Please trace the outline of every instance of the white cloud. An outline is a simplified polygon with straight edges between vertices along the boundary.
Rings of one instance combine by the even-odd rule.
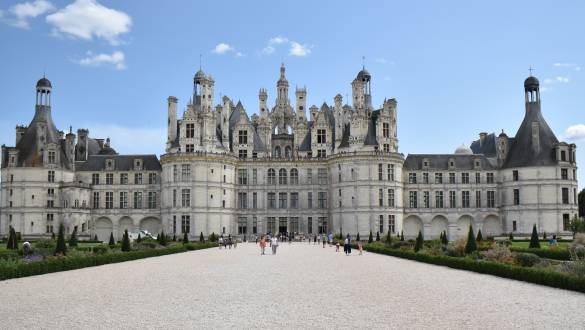
[[[125,60],[125,56],[123,52],[119,51],[116,51],[111,54],[95,54],[95,55],[91,52],[87,53],[88,56],[80,60],[76,61],[79,64],[85,66],[99,66],[107,64],[108,65],[112,65],[118,70],[122,70],[126,68]]]
[[[580,140],[585,140],[585,125],[583,124],[577,124],[569,127],[565,130],[565,136],[567,139],[575,141]]]
[[[47,16],[46,20],[49,24],[54,25],[53,34],[66,34],[75,38],[87,40],[91,40],[95,37],[104,39],[113,45],[118,45],[120,42],[119,36],[129,32],[133,21],[129,15],[121,11],[105,7],[93,0],[77,0],[62,9],[52,14]]]
[[[286,43],[289,41],[288,38],[280,36],[277,36],[270,39],[269,40],[269,45],[277,44],[281,44]]]
[[[289,55],[293,56],[302,57],[309,55],[311,52],[312,45],[302,44],[301,44],[295,41],[291,41],[291,47],[289,51]]]
[[[212,53],[220,54],[224,54],[231,51],[234,51],[234,48],[228,44],[224,43],[218,43],[212,51]]]
[[[381,64],[386,64],[388,61],[384,58],[376,58],[374,61]]]
[[[167,135],[166,128],[162,127],[149,128],[145,127],[126,127],[118,125],[106,124],[91,124],[86,126],[90,132],[90,136],[97,138],[105,138],[109,137],[111,141],[111,147],[121,154],[157,154],[164,150],[165,146],[165,140]]]
[[[237,57],[241,57],[246,56],[244,54],[240,52],[236,52],[235,55]]]
[[[274,47],[270,45],[269,45],[264,48],[263,47],[262,53],[268,55],[269,55],[275,52],[275,47]]]
[[[6,17],[5,22],[15,27],[26,29],[30,27],[28,20],[53,11],[56,9],[52,3],[48,1],[44,0],[37,0],[33,2],[27,2],[19,3],[11,7],[10,7],[9,11],[12,17]],[[0,11],[0,18],[4,18],[4,11]]]
[[[568,77],[562,76],[557,76],[553,78],[547,78],[543,81],[545,85],[560,84],[565,84],[570,82],[570,80]]]
[[[567,68],[572,69],[576,71],[581,71],[581,66],[577,65],[579,64],[574,63],[556,62],[558,63],[554,63],[553,66],[559,68]]]

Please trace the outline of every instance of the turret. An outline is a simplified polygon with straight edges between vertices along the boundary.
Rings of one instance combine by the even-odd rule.
[[[362,110],[368,108],[368,109],[372,108],[371,101],[371,87],[370,83],[371,77],[370,73],[364,67],[357,75],[352,84],[352,94],[353,108],[355,109]]]
[[[78,129],[77,132],[78,139],[77,139],[75,160],[78,161],[83,161],[87,160],[88,150],[88,142],[89,130],[85,129]]]
[[[284,106],[289,104],[290,103],[288,97],[288,89],[289,85],[287,79],[286,81],[285,72],[285,68],[284,63],[282,63],[280,69],[280,77],[278,81],[277,82],[277,98],[276,102],[278,106]]]
[[[52,85],[50,81],[45,77],[44,77],[37,81],[36,88],[36,105],[39,106],[46,106],[50,107],[51,105],[51,97]]]
[[[265,119],[268,115],[267,100],[267,93],[266,89],[262,88],[259,91],[259,109],[260,117]]]
[[[72,133],[72,128],[70,125],[69,133],[66,134],[65,139],[65,151],[67,159],[70,164],[72,170],[75,162],[75,134]]]
[[[305,118],[306,98],[306,87],[300,88],[297,87],[295,92],[296,98],[296,111],[297,117],[298,119],[303,118]]]
[[[211,112],[213,107],[214,87],[214,81],[212,77],[206,75],[201,69],[194,75],[194,81],[193,102],[195,111],[207,111]]]
[[[167,100],[168,102],[168,137],[167,142],[169,148],[171,144],[176,139],[177,135],[177,105],[178,99],[173,96],[169,96]]]

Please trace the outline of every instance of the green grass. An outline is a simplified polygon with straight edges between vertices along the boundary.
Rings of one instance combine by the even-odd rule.
[[[107,244],[105,243],[93,243],[95,242],[90,243],[86,243],[82,241],[81,241],[79,242],[78,243],[78,247],[85,247],[90,248],[98,245]],[[6,241],[5,241],[0,244],[0,251],[8,250],[6,248]],[[22,245],[24,241],[20,241],[19,243],[18,241],[18,250],[22,250]],[[34,250],[34,241],[30,241],[31,245],[33,248]],[[67,245],[69,248],[68,242],[67,240]]]
[[[513,247],[522,248],[529,248],[530,241],[513,241],[511,246]],[[566,251],[567,247],[572,243],[564,242],[560,242],[556,244],[557,245],[551,248],[555,249],[565,249]],[[552,247],[549,245],[548,241],[540,241],[541,249],[548,249]]]

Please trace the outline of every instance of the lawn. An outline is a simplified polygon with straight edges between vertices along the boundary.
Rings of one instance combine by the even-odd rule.
[[[567,247],[572,243],[566,242],[559,242],[555,245],[557,246],[552,246],[547,242],[549,241],[540,241],[540,245],[542,249],[550,249],[548,248],[557,249],[567,249]],[[529,248],[530,242],[528,241],[513,241],[512,243],[512,247],[523,248]]]

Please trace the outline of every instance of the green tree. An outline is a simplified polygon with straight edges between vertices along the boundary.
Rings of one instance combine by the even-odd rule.
[[[580,217],[585,218],[585,188],[578,193],[578,213]]]
[[[443,231],[442,242],[443,245],[448,245],[448,239],[446,231]]]
[[[509,239],[510,241],[514,239],[513,232],[510,232],[509,237]]]
[[[378,231],[376,234],[376,241],[380,241],[380,234]]]
[[[200,232],[200,238],[199,238],[201,243],[202,243],[206,240],[204,240],[204,236],[202,232]]]
[[[343,234],[341,226],[340,228],[339,239],[342,240],[343,240]]]
[[[130,244],[129,236],[128,231],[126,228],[123,237],[123,239],[121,249],[124,252],[129,252],[131,247]]]
[[[546,232],[543,232],[543,240],[546,240],[547,239],[547,235]]]
[[[372,243],[373,241],[373,237],[371,229],[370,231],[368,241],[368,243]]]
[[[405,240],[404,237],[403,231],[401,231],[400,237],[400,241],[404,241]]]
[[[183,244],[185,244],[189,243],[188,235],[187,232],[185,232],[183,238]]]
[[[414,251],[415,252],[416,252],[420,251],[423,247],[424,240],[423,238],[422,231],[419,230],[419,232],[415,242]]]
[[[14,229],[11,225],[9,228],[9,236],[7,242],[7,249],[12,250],[16,250],[18,246],[18,243],[16,238],[16,234]]]
[[[209,237],[209,241],[211,242],[215,242],[217,241],[217,237],[215,233],[213,231],[212,233]]]
[[[98,241],[98,237],[97,234],[95,234],[94,239],[94,241]],[[54,234],[53,233],[53,235],[54,235]]]
[[[140,232],[136,240],[137,244],[138,243],[142,242],[142,238]]]
[[[107,244],[111,247],[115,246],[115,240],[113,234],[113,233],[112,231],[109,239],[109,244]]]
[[[65,241],[64,225],[61,223],[59,227],[57,242],[54,254],[57,255],[61,255],[65,256],[67,252],[67,247]]]
[[[356,236],[356,240],[359,241],[361,240],[360,237],[359,231]]]
[[[482,242],[483,240],[483,238],[482,233],[480,228],[478,231],[478,233],[476,239],[477,242]]]
[[[77,226],[75,226],[73,231],[70,237],[69,243],[69,247],[76,247],[78,246],[77,231]]]
[[[571,230],[573,233],[573,237],[575,237],[576,233],[580,233],[585,232],[585,219],[578,218],[576,214],[570,222],[570,226]]]
[[[165,246],[167,245],[167,239],[164,233],[164,229],[162,232],[161,230],[160,239],[160,245]]]
[[[533,228],[530,243],[529,248],[533,248],[540,249],[541,245],[540,247],[539,239],[536,227],[536,223],[535,225],[534,223]]]
[[[389,229],[387,233],[386,242],[387,244],[391,244],[392,242],[392,236],[390,232],[390,231]]]
[[[468,233],[467,242],[465,248],[465,253],[468,254],[469,254],[477,250],[477,246],[475,238],[473,232],[472,226],[470,224]]]

